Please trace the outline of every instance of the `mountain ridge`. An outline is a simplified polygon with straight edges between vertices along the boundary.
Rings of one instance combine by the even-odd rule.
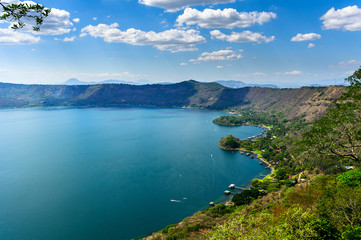
[[[216,82],[204,83],[190,80],[178,83],[165,85],[161,84],[138,85],[120,84],[72,85],[28,85],[20,84],[0,83],[0,108],[32,107],[65,106],[120,106],[124,105],[143,106],[170,107],[179,107],[202,108],[214,110],[223,110],[231,108],[244,108],[251,107],[257,111],[271,111],[284,113],[286,117],[290,118],[299,117],[306,113],[305,120],[311,120],[319,118],[328,108],[333,100],[335,100],[345,88],[341,86],[321,87],[304,87],[296,89],[279,89],[273,88],[251,87],[240,88],[234,89],[225,87]]]

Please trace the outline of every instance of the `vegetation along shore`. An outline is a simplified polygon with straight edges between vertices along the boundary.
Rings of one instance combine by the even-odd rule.
[[[272,126],[264,135],[252,140],[248,139],[241,140],[231,135],[226,136],[218,143],[224,150],[238,150],[256,153],[260,159],[273,167],[274,171],[270,176],[263,179],[253,179],[251,188],[233,196],[231,205],[219,204],[206,210],[198,212],[179,223],[171,225],[147,238],[150,239],[287,239],[361,239],[361,173],[357,170],[361,164],[361,68],[346,80],[351,84],[325,111],[319,114],[317,118],[310,112],[294,115],[273,109],[265,112],[253,107],[235,106],[226,111],[231,112],[237,112],[238,116],[222,116],[213,121],[217,124],[231,126],[248,124],[258,126]]]

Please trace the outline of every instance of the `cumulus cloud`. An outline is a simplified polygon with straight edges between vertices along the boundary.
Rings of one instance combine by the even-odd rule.
[[[307,48],[311,48],[315,47],[315,44],[313,43],[309,43],[309,46],[308,44]]]
[[[36,34],[43,35],[61,35],[67,33],[71,31],[73,25],[71,21],[70,20],[70,13],[64,10],[61,10],[53,8],[52,7],[51,12],[47,18],[45,18],[43,23],[41,26],[40,31]]]
[[[181,65],[179,66],[186,66],[188,64],[183,62],[179,64]]]
[[[214,30],[210,32],[212,38],[230,42],[242,43],[251,42],[264,43],[268,43],[275,40],[275,36],[267,37],[262,35],[262,34],[249,31],[237,32],[233,32],[229,35],[224,34],[218,30]]]
[[[21,45],[34,44],[39,42],[40,41],[40,37],[35,37],[29,34],[23,33],[7,28],[0,29],[0,44],[3,45]]]
[[[116,23],[110,25],[102,24],[96,25],[98,26],[89,25],[85,27],[81,30],[81,35],[82,37],[88,34],[93,37],[97,38],[98,37],[103,38],[105,42],[112,43],[124,43],[134,45],[141,45],[139,46],[149,45],[153,46],[162,51],[178,52],[183,51],[192,51],[199,50],[194,46],[197,44],[206,42],[205,38],[200,35],[199,31],[193,30],[186,30],[172,29],[157,33],[153,31],[146,32],[132,28],[128,29],[125,31],[118,29],[119,25]]]
[[[272,20],[276,18],[276,14],[272,12],[239,12],[235,9],[229,8],[222,10],[218,9],[216,10],[210,9],[206,9],[201,12],[196,9],[190,8],[186,8],[183,14],[179,16],[176,21],[178,26],[182,26],[184,25],[188,26],[192,25],[196,25],[203,28],[225,28],[229,29],[238,28],[244,28],[253,26],[257,24],[261,25]]]
[[[35,35],[61,35],[67,33],[68,33],[72,30],[73,24],[70,20],[70,13],[64,10],[63,10],[52,8],[50,13],[48,17],[45,18],[43,23],[40,27],[40,31],[37,32],[33,31],[32,24],[32,22],[27,20],[23,22],[25,22],[25,27],[17,31],[25,32],[28,32]]]
[[[239,52],[241,52],[244,50],[238,50],[238,52],[233,51],[234,50],[218,50],[220,51],[208,52],[204,52],[196,59],[190,59],[189,61],[195,64],[196,64],[202,61],[225,61],[241,59],[243,57]]]
[[[327,13],[323,15],[320,19],[323,20],[323,29],[332,29],[348,31],[360,31],[361,29],[361,9],[357,7],[359,6],[353,5],[355,6],[350,6],[337,10],[334,9],[336,8],[331,8]]]
[[[321,35],[320,34],[312,33],[302,34],[300,33],[298,34],[290,40],[294,42],[308,41],[312,41],[321,39]]]
[[[219,65],[215,68],[220,69],[225,68],[223,66]]]
[[[78,23],[80,22],[80,19],[79,18],[75,18],[74,17],[73,22]]]
[[[169,12],[172,12],[177,11],[189,6],[200,5],[217,4],[232,3],[236,1],[234,0],[139,0],[139,3],[142,4],[150,6],[162,8]]]

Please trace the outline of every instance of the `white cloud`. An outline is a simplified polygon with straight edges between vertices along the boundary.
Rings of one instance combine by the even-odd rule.
[[[78,23],[80,22],[80,19],[79,18],[75,18],[74,17],[73,22]]]
[[[35,37],[29,34],[18,32],[20,31],[15,31],[11,29],[7,28],[2,28],[4,29],[0,29],[0,44],[3,45],[21,45],[34,44],[39,42],[40,41],[40,37]]]
[[[53,8],[52,7],[51,12],[47,18],[45,18],[43,23],[40,27],[40,31],[35,33],[29,25],[25,26],[24,30],[32,33],[38,35],[61,35],[67,33],[68,33],[72,30],[73,24],[70,20],[70,13],[64,10],[61,10]]]
[[[54,40],[57,40],[67,42],[73,42],[74,41],[76,37],[74,36],[72,37],[66,37],[63,39],[58,38],[54,38]]]
[[[309,46],[308,44],[307,48],[311,48],[315,47],[315,44],[313,43],[309,43]]]
[[[183,62],[179,64],[182,66],[186,66],[188,64]]]
[[[276,75],[301,75],[302,73],[302,72],[298,70],[293,70],[295,71],[285,72],[280,73],[282,72],[277,72]]]
[[[357,7],[359,6],[353,5],[355,6],[350,6],[337,10],[334,9],[336,8],[331,8],[327,13],[323,15],[320,19],[323,20],[323,29],[332,29],[348,31],[360,31],[361,29],[361,9]]]
[[[253,72],[255,73],[250,73],[236,74],[235,77],[246,78],[251,78],[263,76],[266,76],[266,74],[261,72]]]
[[[79,37],[84,37],[88,35],[87,33],[83,32],[81,33],[80,33]]]
[[[267,74],[260,72],[256,72],[254,73],[253,74],[253,75],[258,76],[264,76]]]
[[[139,0],[139,3],[142,4],[150,6],[162,8],[169,12],[172,12],[177,11],[189,6],[198,5],[218,4],[231,3],[235,2],[237,0]]]
[[[66,37],[62,40],[65,42],[73,42],[74,41],[76,37],[74,36],[72,37]]]
[[[104,39],[104,41],[111,43],[125,43],[133,45],[138,45],[142,46],[147,45],[151,45],[162,51],[178,52],[183,51],[192,51],[199,50],[194,46],[197,44],[206,42],[205,38],[200,35],[199,31],[193,30],[186,30],[172,29],[157,33],[153,31],[146,32],[132,28],[122,31],[116,27],[120,26],[116,23],[110,25],[102,24],[95,26],[89,25],[81,30],[81,36],[84,36],[84,34],[88,34],[94,38],[100,37]]]
[[[204,52],[196,59],[190,59],[189,61],[195,64],[196,64],[202,61],[225,61],[241,59],[243,56],[239,53],[236,52],[232,50],[218,50],[220,51],[208,52]],[[244,50],[240,50],[237,52],[241,52]]]
[[[288,75],[298,75],[302,74],[302,72],[297,70],[295,70],[290,72],[286,72],[283,74]]]
[[[16,0],[6,0],[2,1],[3,3],[8,4],[17,4],[21,2],[22,1]]]
[[[93,20],[96,21],[97,19],[97,17],[93,17]]]
[[[276,14],[272,12],[239,12],[235,9],[229,8],[222,10],[219,9],[215,10],[211,9],[206,9],[202,12],[192,8],[186,8],[183,14],[179,16],[176,21],[178,26],[188,25],[197,25],[203,28],[226,28],[230,29],[237,28],[244,28],[253,26],[257,24],[261,25],[272,20],[276,18]]]
[[[361,61],[353,60],[349,60],[351,61],[344,62],[340,62],[336,65],[339,67],[343,67],[341,68],[348,67],[353,67],[361,65]]]
[[[308,41],[312,41],[321,39],[321,35],[320,34],[312,33],[302,34],[300,33],[298,34],[290,40],[294,42]]]
[[[223,66],[219,65],[215,68],[220,69],[225,68]]]
[[[221,40],[231,42],[242,43],[251,42],[264,43],[268,43],[275,40],[275,36],[268,37],[261,35],[263,34],[258,33],[254,33],[250,31],[237,32],[233,32],[229,35],[224,34],[222,33],[218,30],[214,30],[210,32],[210,33],[212,37]]]

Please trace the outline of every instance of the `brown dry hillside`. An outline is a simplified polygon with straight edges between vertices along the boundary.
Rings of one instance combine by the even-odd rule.
[[[332,102],[340,96],[344,89],[342,86],[331,86],[329,87],[320,88],[310,87],[304,87],[297,89],[275,89],[253,88],[246,94],[245,100],[251,103],[248,105],[259,111],[271,111],[284,113],[287,118],[291,118],[304,116],[306,120],[311,121],[320,118],[330,106]]]

